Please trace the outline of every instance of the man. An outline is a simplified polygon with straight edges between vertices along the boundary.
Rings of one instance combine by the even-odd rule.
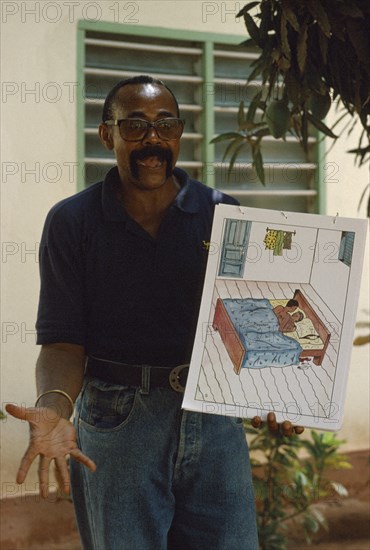
[[[36,408],[7,407],[8,412],[31,423],[31,440],[18,472],[17,482],[23,483],[32,460],[40,454],[39,478],[41,495],[47,496],[50,462],[54,459],[65,491],[69,491],[69,477],[65,457],[70,454],[73,498],[83,545],[86,550],[196,550],[256,550],[258,546],[251,478],[243,427],[239,419],[181,411],[184,377],[191,354],[207,258],[203,241],[209,242],[214,205],[220,202],[235,204],[234,200],[191,179],[176,166],[183,127],[175,97],[163,83],[145,75],[118,83],[107,96],[99,132],[102,144],[115,153],[117,164],[101,182],[56,205],[47,216],[41,246],[41,290],[37,325],[38,341],[42,346],[36,369],[38,397]],[[75,429],[69,421],[76,398]],[[270,420],[272,429],[278,429],[273,415]]]

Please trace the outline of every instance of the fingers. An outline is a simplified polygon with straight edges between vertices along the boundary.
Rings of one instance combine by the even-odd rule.
[[[281,426],[281,430],[283,435],[287,437],[290,437],[293,433],[293,426],[290,421],[284,421]]]
[[[270,433],[275,434],[281,433],[284,436],[289,437],[296,433],[298,435],[304,433],[304,427],[300,426],[295,426],[289,421],[285,421],[280,424],[277,422],[275,413],[269,412],[267,416],[267,426]],[[252,418],[251,423],[254,428],[261,428],[264,424],[260,416],[256,416]]]
[[[262,419],[258,416],[256,416],[252,418],[251,423],[254,428],[260,428],[262,424]]]
[[[275,414],[273,412],[269,412],[267,416],[267,422],[268,428],[271,433],[275,434],[279,432],[279,424],[277,423]]]
[[[40,494],[42,498],[47,499],[49,492],[49,470],[51,459],[47,458],[43,456],[40,456],[39,466],[38,471],[40,487]]]
[[[38,453],[33,451],[31,447],[28,447],[28,448],[22,459],[17,473],[16,482],[20,484],[23,483],[28,473],[29,469],[31,465]]]
[[[57,458],[55,459],[56,473],[56,477],[58,484],[60,490],[66,494],[70,494],[70,476],[66,459]]]
[[[77,461],[83,464],[84,465],[93,472],[97,471],[96,470],[96,465],[90,458],[83,454],[81,450],[76,447],[76,448],[70,451],[70,456],[71,456]]]
[[[70,475],[67,463],[66,457],[54,459],[56,468],[55,473],[59,488],[62,491],[66,494],[70,494]],[[40,492],[42,498],[48,498],[49,478],[49,470],[51,459],[42,456],[40,457],[39,470]],[[90,469],[90,470],[95,471],[96,467],[95,463],[85,455],[84,455],[77,447],[70,452],[70,456],[73,456],[74,459],[82,463]]]

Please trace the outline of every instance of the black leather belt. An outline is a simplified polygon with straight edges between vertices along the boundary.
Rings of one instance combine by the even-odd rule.
[[[185,387],[189,366],[188,364],[180,365],[173,368],[169,367],[158,367],[143,365],[131,365],[97,358],[93,356],[89,356],[87,360],[85,374],[99,379],[105,382],[126,386],[140,387],[143,393],[148,393],[149,388],[170,388],[177,392],[182,393],[185,391]]]

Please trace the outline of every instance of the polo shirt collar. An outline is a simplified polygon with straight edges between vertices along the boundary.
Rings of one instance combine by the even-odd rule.
[[[117,197],[119,189],[120,181],[117,165],[106,174],[102,187],[102,204],[103,214],[106,221],[127,222],[128,216],[126,212],[122,207]]]
[[[194,189],[194,182],[185,171],[179,168],[175,168],[173,173],[179,183],[181,188],[174,202],[174,206],[185,212],[190,214],[195,213],[199,211],[199,206],[198,197]]]
[[[102,189],[102,206],[104,218],[108,221],[127,222],[129,217],[117,198],[117,193],[119,189],[120,181],[117,165],[107,172],[107,174],[103,182]],[[179,192],[175,199],[173,206],[184,212],[191,214],[195,213],[199,211],[199,205],[192,181],[187,173],[183,170],[179,168],[174,168],[174,174],[181,187]]]

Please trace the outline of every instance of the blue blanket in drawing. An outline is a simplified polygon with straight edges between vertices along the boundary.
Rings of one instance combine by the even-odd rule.
[[[274,312],[271,303],[266,299],[259,299],[247,298],[245,299],[224,299],[223,303],[246,351],[243,362],[242,368],[261,368],[269,366],[282,367],[299,363],[299,358],[302,348],[298,342],[282,333],[279,329],[279,325],[277,317]]]

